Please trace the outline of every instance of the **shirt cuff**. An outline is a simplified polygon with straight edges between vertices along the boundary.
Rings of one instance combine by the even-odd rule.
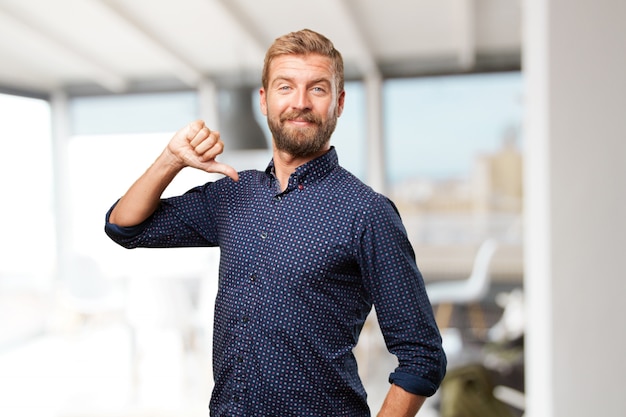
[[[428,397],[432,396],[436,392],[438,387],[430,381],[409,373],[400,371],[396,371],[391,373],[389,378],[389,382],[402,388],[406,391],[413,394]]]
[[[119,226],[115,224],[109,222],[111,212],[117,204],[117,201],[107,212],[105,218],[105,231],[107,235],[111,236],[115,236],[120,238],[125,239],[133,238],[141,234],[146,227],[149,220],[147,220],[140,224],[135,226],[125,227]]]

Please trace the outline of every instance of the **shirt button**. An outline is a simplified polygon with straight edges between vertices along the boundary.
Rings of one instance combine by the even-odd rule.
[[[250,279],[253,283],[255,281],[257,277],[256,274],[252,274],[250,275]]]
[[[303,184],[299,184],[298,187],[299,190],[303,190],[304,189],[304,185]]]
[[[245,315],[242,319],[243,323],[247,323],[249,322],[249,318],[246,316]]]
[[[260,236],[262,239],[266,239],[268,236],[267,232],[261,232]]]
[[[241,363],[245,360],[243,358],[242,356],[238,356],[237,359],[238,362]]]

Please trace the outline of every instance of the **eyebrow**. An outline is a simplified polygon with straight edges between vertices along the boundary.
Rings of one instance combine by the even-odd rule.
[[[308,84],[312,85],[319,84],[323,84],[332,85],[332,83],[328,78],[320,77],[320,78],[312,80],[311,82],[307,83]],[[271,85],[275,85],[278,82],[284,81],[289,82],[293,82],[294,78],[294,77],[285,76],[279,75],[273,81],[272,79]]]

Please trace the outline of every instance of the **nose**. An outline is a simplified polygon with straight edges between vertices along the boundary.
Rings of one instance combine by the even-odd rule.
[[[298,89],[294,95],[294,99],[292,105],[293,109],[304,110],[310,110],[312,106],[310,98],[307,89]]]

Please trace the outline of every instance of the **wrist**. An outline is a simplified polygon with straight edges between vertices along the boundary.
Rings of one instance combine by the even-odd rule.
[[[186,165],[183,159],[170,150],[169,147],[166,147],[155,163],[161,166],[162,168],[175,175],[183,169]]]

